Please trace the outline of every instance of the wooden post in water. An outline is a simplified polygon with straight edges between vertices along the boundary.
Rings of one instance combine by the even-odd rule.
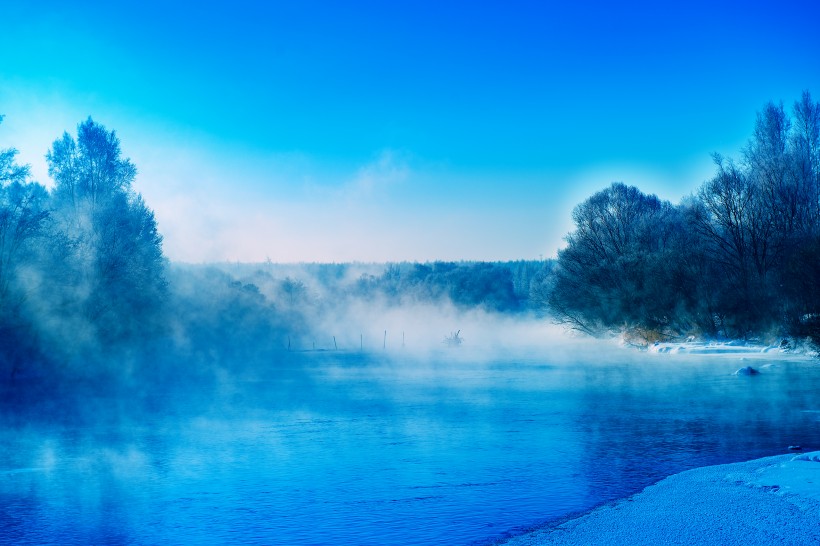
[[[385,330],[384,333],[383,350],[386,349],[386,342],[387,330]]]
[[[291,349],[291,339],[289,335],[288,337],[288,351],[292,350]]]
[[[363,352],[363,334],[360,334],[360,352]]]
[[[334,344],[334,350],[338,350],[338,349],[335,336],[333,336]]]

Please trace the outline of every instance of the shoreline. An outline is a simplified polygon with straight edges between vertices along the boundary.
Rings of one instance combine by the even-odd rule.
[[[806,340],[784,339],[779,343],[767,344],[756,341],[748,341],[737,339],[722,340],[708,339],[691,339],[684,341],[658,341],[651,343],[639,344],[629,341],[622,335],[614,338],[620,346],[652,354],[690,355],[697,356],[722,357],[731,357],[759,359],[800,360],[810,360],[817,359],[820,355]]]
[[[635,494],[597,507],[583,514],[549,523],[543,527],[499,542],[508,546],[565,545],[588,545],[727,544],[749,545],[773,543],[795,545],[820,544],[820,451],[779,455],[744,462],[702,467],[672,475]]]

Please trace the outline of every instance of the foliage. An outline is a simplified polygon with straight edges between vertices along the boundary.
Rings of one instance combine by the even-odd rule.
[[[55,180],[53,199],[55,227],[68,241],[68,252],[60,258],[62,267],[70,272],[70,294],[65,303],[70,313],[85,319],[95,338],[107,344],[130,340],[157,327],[159,310],[165,294],[165,267],[161,248],[162,238],[158,232],[153,213],[130,187],[136,176],[136,169],[129,159],[121,157],[119,141],[114,131],[108,131],[90,118],[78,126],[77,140],[66,133],[55,142],[46,157],[50,174]]]
[[[389,264],[379,276],[368,274],[361,276],[352,290],[353,295],[366,298],[382,297],[394,303],[428,301],[449,301],[461,308],[482,308],[490,311],[505,312],[516,312],[528,308],[531,283],[541,269],[549,266],[542,262],[519,261],[515,262],[446,262]]]
[[[820,308],[816,284],[820,227],[820,107],[806,91],[788,116],[782,104],[769,103],[758,113],[753,134],[737,162],[715,154],[716,174],[702,185],[698,192],[676,206],[618,182],[591,197],[574,209],[575,230],[567,236],[567,247],[559,253],[555,274],[538,290],[558,321],[592,334],[614,330],[647,332],[653,338],[705,333],[735,337],[809,334]]]
[[[202,266],[167,265],[154,213],[133,188],[137,167],[122,154],[118,135],[89,118],[78,125],[76,136],[64,133],[46,154],[53,190],[32,181],[28,166],[16,164],[16,149],[0,150],[0,378],[111,372],[148,373],[148,362],[165,362],[162,373],[169,374],[175,357],[206,373],[216,373],[225,363],[254,362],[291,347],[308,347],[327,317],[344,317],[339,309],[401,306],[420,302],[500,313],[548,313],[559,322],[593,335],[617,330],[642,343],[678,336],[700,335],[736,337],[790,335],[820,339],[820,104],[806,91],[788,114],[782,104],[767,103],[757,116],[753,134],[737,160],[714,154],[715,174],[693,194],[676,205],[618,181],[591,196],[572,210],[575,225],[557,259],[544,261],[363,264],[229,264]],[[461,341],[458,331],[449,338],[453,344]]]
[[[118,137],[90,119],[78,125],[77,140],[66,133],[53,144],[46,157],[54,185],[52,192],[29,180],[29,170],[14,163],[15,149],[0,153],[0,300],[2,304],[2,326],[10,343],[4,343],[6,365],[17,371],[23,362],[52,361],[66,362],[109,353],[120,347],[132,346],[162,327],[162,304],[166,295],[165,266],[159,234],[153,213],[131,187],[137,170],[128,159],[122,157]]]

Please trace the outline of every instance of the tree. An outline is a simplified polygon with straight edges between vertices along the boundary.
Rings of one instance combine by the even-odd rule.
[[[787,257],[780,281],[784,293],[786,319],[791,333],[802,336],[809,335],[820,340],[820,287],[817,282],[820,265],[818,258],[820,250],[820,103],[813,101],[809,91],[804,91],[800,100],[796,101],[793,108],[793,122],[790,137],[791,162],[793,175],[801,193],[801,216],[795,232],[795,245]]]
[[[813,228],[817,229],[820,216],[820,174],[820,102],[813,102],[810,92],[804,91],[800,100],[794,103],[794,123],[790,141],[797,176],[806,189],[806,204],[810,211],[810,215],[807,221]]]
[[[549,304],[557,320],[579,330],[594,334],[607,329],[624,327],[649,329],[660,332],[669,328],[677,303],[676,292],[681,279],[672,267],[680,238],[679,213],[671,204],[623,183],[613,183],[610,187],[593,195],[572,211],[576,229],[566,237],[567,247],[559,252],[556,269],[550,283]]]
[[[43,187],[30,181],[29,167],[18,165],[16,161],[17,150],[12,148],[0,150],[0,313],[7,316],[14,306],[9,295],[18,269],[24,259],[24,254],[28,251],[31,241],[42,233],[44,223],[48,216],[45,204],[47,193]]]
[[[17,149],[0,149],[0,361],[12,364],[12,377],[20,362],[26,359],[32,351],[31,326],[25,318],[22,308],[30,290],[20,279],[21,271],[33,265],[35,252],[34,243],[43,233],[48,214],[45,206],[47,195],[45,188],[29,180],[29,167],[16,164]]]
[[[162,238],[158,231],[153,213],[131,186],[138,172],[130,160],[121,156],[120,144],[116,134],[89,118],[78,126],[77,139],[66,133],[53,144],[46,157],[55,186],[52,196],[57,227],[70,241],[70,251],[65,257],[65,266],[73,275],[67,286],[71,291],[64,296],[70,312],[78,312],[96,328],[98,337],[105,343],[125,339],[150,330],[153,326],[165,292],[164,263],[161,244]]]
[[[792,323],[804,312],[803,297],[796,288],[801,271],[813,271],[805,248],[815,246],[820,215],[820,187],[817,176],[818,122],[820,109],[805,92],[796,104],[794,125],[781,104],[767,103],[757,117],[753,135],[743,151],[743,160],[740,165],[716,155],[717,174],[702,186],[699,193],[703,213],[697,219],[698,229],[708,243],[706,248],[719,268],[719,276],[725,284],[718,306],[721,314],[730,318],[730,335],[745,335],[778,327],[786,316]]]
[[[16,162],[17,150],[13,148],[0,150],[0,183],[5,184],[16,183],[24,183],[29,177],[30,168],[26,165],[18,165]],[[0,125],[5,116],[0,115]]]
[[[18,269],[27,258],[32,241],[43,233],[44,223],[49,214],[45,207],[47,196],[46,189],[36,183],[14,181],[6,185],[3,175],[0,173],[0,304],[6,312],[9,305],[9,294]]]
[[[279,289],[282,294],[282,298],[289,309],[294,309],[298,306],[302,306],[307,298],[307,289],[304,283],[297,279],[292,279],[291,277],[287,277],[279,283]]]
[[[136,176],[136,169],[129,159],[121,157],[120,143],[115,131],[107,131],[104,126],[97,124],[89,117],[86,121],[78,125],[78,137],[76,141],[66,131],[61,138],[55,141],[46,156],[49,168],[48,172],[55,182],[55,198],[69,202],[73,210],[79,215],[81,209],[95,209],[117,195],[130,193],[132,183]]]

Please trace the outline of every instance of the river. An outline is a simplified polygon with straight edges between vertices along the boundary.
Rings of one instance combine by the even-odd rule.
[[[690,468],[785,453],[791,444],[820,449],[820,365],[813,361],[774,357],[750,362],[763,373],[756,376],[735,376],[732,372],[750,363],[737,357],[653,355],[611,346],[589,350],[507,352],[490,357],[448,348],[417,356],[401,353],[315,352],[289,355],[252,374],[223,377],[218,386],[199,396],[174,388],[155,387],[156,407],[132,408],[104,389],[88,399],[82,416],[7,420],[0,447],[0,543],[33,544],[484,544],[630,494],[666,476]]]

